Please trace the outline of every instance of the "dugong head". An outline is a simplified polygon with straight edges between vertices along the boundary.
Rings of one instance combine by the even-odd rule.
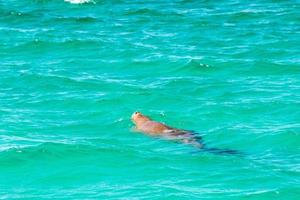
[[[144,115],[140,112],[134,112],[131,117],[131,120],[136,124],[150,120],[147,116]]]

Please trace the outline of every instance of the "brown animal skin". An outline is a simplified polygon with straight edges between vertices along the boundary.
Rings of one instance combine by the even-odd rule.
[[[204,145],[201,141],[201,137],[193,133],[194,132],[179,129],[173,128],[162,123],[158,122],[152,120],[148,117],[139,112],[134,112],[131,117],[131,118],[133,122],[136,126],[136,130],[142,132],[153,135],[160,136],[164,138],[174,140],[183,143],[191,145],[199,149],[216,154],[223,155],[244,155],[243,153],[235,150],[225,149],[213,148],[209,148]]]
[[[139,112],[134,112],[131,118],[134,123],[135,123],[136,127],[137,130],[140,131],[150,134],[162,134],[166,131],[170,130],[173,128],[166,126],[166,125],[159,122],[153,121],[148,117]]]
[[[202,144],[198,142],[195,135],[188,131],[173,128],[162,123],[151,120],[150,118],[144,115],[140,112],[134,112],[131,117],[132,121],[137,126],[135,127],[137,131],[143,132],[148,134],[162,136],[168,139],[177,140],[183,143],[191,144],[196,147],[201,148]]]

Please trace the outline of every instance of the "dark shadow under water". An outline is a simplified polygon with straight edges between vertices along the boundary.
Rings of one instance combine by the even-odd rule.
[[[227,156],[243,156],[247,155],[243,152],[236,150],[224,148],[209,147],[204,143],[203,139],[200,135],[200,134],[194,131],[187,131],[190,132],[193,136],[194,141],[198,143],[200,147],[195,147],[198,149],[192,153],[196,153],[205,152],[210,153],[218,155]]]

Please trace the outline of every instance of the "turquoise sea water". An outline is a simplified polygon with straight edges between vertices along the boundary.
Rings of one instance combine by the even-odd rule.
[[[209,199],[285,199],[300,199],[300,41],[300,1],[267,0],[259,1],[226,0],[221,1],[199,0],[161,0],[157,1],[117,0],[96,0],[80,4],[75,1],[51,0],[1,0],[0,5],[0,199]],[[131,114],[138,109],[154,119],[176,127],[196,131],[210,147],[233,149],[243,152],[244,156],[219,155],[206,152],[196,152],[193,147],[132,132]]]

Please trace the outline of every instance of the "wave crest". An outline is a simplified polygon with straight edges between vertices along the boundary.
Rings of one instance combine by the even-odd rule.
[[[91,0],[65,0],[63,1],[68,2],[72,4],[79,4],[90,3],[94,3],[95,5],[95,1]]]

